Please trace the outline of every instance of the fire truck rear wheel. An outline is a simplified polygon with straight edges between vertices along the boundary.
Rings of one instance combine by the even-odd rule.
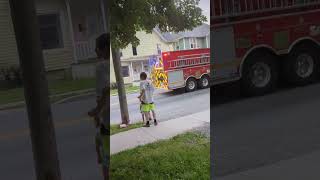
[[[198,82],[200,88],[203,89],[208,88],[210,85],[210,79],[208,75],[203,75],[205,76],[202,76],[200,80]]]
[[[186,87],[185,88],[186,92],[191,92],[196,90],[197,88],[197,82],[195,78],[189,78],[186,83]]]
[[[248,58],[244,64],[242,75],[241,83],[241,87],[244,94],[250,96],[256,96],[265,94],[271,92],[276,89],[277,82],[278,78],[278,66],[275,60],[276,56],[269,53],[264,53],[260,52],[262,53],[256,53],[248,57]]]
[[[286,81],[292,84],[297,85],[305,85],[313,82],[316,80],[319,73],[319,62],[320,56],[315,47],[310,45],[305,44],[298,47],[297,47],[291,52],[288,54],[284,62],[284,76]]]

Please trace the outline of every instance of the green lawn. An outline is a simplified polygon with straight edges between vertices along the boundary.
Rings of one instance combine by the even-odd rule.
[[[143,123],[141,122],[137,123],[131,124],[126,128],[120,128],[118,124],[116,125],[111,125],[110,132],[111,136],[112,135],[126,131],[133,129],[142,127],[143,125]]]
[[[51,95],[63,94],[66,93],[74,91],[81,90],[90,89],[95,87],[95,80],[93,79],[82,79],[80,80],[62,80],[50,81],[48,85],[49,85],[49,91]],[[0,100],[1,98],[0,104],[6,104],[15,102],[24,101],[24,92],[23,88],[16,88],[14,89],[4,90],[0,90]],[[56,97],[55,100],[57,100]]]
[[[130,85],[126,85],[125,87],[126,91],[126,93],[130,93],[137,92],[139,91],[139,87],[137,86]],[[111,95],[117,95],[118,94],[118,90],[116,89],[112,89],[110,92]]]
[[[49,89],[50,95],[55,95],[67,93],[80,90],[83,90],[95,88],[95,79],[81,79],[79,80],[61,80],[49,81]],[[24,92],[23,88],[16,88],[14,89],[5,90],[0,90],[0,105],[17,102],[22,101],[24,101]],[[138,86],[127,85],[129,86],[126,86],[126,91],[127,93],[136,92],[140,89],[139,88]],[[55,97],[50,100],[54,102],[61,99],[61,98],[65,98],[69,96],[65,96],[63,97],[59,97],[59,98]],[[117,89],[112,89],[110,93],[112,94],[110,95],[116,95],[117,93]]]
[[[210,140],[209,138],[199,134],[190,132],[185,134],[179,135],[169,140],[161,141],[155,143],[142,146],[116,154],[111,156],[111,164],[110,171],[111,179],[126,180],[124,179],[132,180],[136,179],[147,180],[154,179],[158,180],[163,179],[186,179],[205,180],[210,179]]]
[[[49,88],[50,94],[61,94],[70,92],[75,91],[89,89],[95,88],[96,81],[94,80],[96,79],[81,79],[79,80],[62,80],[49,82]]]

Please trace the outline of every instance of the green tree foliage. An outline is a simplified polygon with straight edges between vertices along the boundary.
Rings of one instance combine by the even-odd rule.
[[[162,32],[177,32],[186,30],[190,30],[206,21],[206,17],[202,15],[202,11],[200,7],[198,7],[200,0],[110,0],[110,29],[112,46],[116,49],[121,49],[126,47],[130,44],[137,47],[139,44],[139,40],[136,36],[136,31],[146,31],[147,33],[151,33],[154,27],[158,26]]]

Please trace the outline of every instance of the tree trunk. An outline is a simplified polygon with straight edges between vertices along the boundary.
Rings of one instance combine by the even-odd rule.
[[[129,123],[129,117],[127,101],[123,78],[121,68],[120,54],[120,50],[113,47],[112,48],[112,43],[111,46],[111,51],[116,79],[117,86],[118,90],[118,94],[120,107],[121,112],[122,124],[124,124],[128,125]],[[110,36],[111,37],[112,35],[110,31],[110,26],[112,18],[110,14],[111,12],[110,6],[111,8],[111,1],[106,0],[104,1],[107,23],[107,32]]]
[[[118,93],[119,100],[121,113],[122,123],[123,124],[129,124],[129,117],[127,101],[126,95],[123,78],[121,68],[120,54],[120,50],[112,47],[112,56],[114,67],[115,74],[117,83]]]
[[[49,98],[48,97],[48,87],[40,40],[40,35],[34,0],[10,0],[11,11],[19,54],[20,60],[20,65],[22,70],[24,86],[25,98],[27,107],[32,144],[35,166],[36,176],[38,180],[59,180],[61,179],[57,149],[54,128]]]

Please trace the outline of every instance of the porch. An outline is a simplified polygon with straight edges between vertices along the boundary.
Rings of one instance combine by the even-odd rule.
[[[149,77],[151,70],[151,68],[149,64],[149,58],[151,57],[138,57],[140,58],[132,59],[125,59],[121,60],[122,67],[122,71],[123,77],[124,77],[126,82],[135,83],[140,81],[140,73],[142,72],[146,72],[148,76]]]
[[[97,37],[106,31],[107,24],[106,23],[106,19],[104,7],[104,0],[90,0],[90,4],[85,0],[66,0],[68,14],[70,25],[70,29],[72,37],[74,52],[75,64],[85,61],[91,61],[96,59],[95,46],[95,41]]]

